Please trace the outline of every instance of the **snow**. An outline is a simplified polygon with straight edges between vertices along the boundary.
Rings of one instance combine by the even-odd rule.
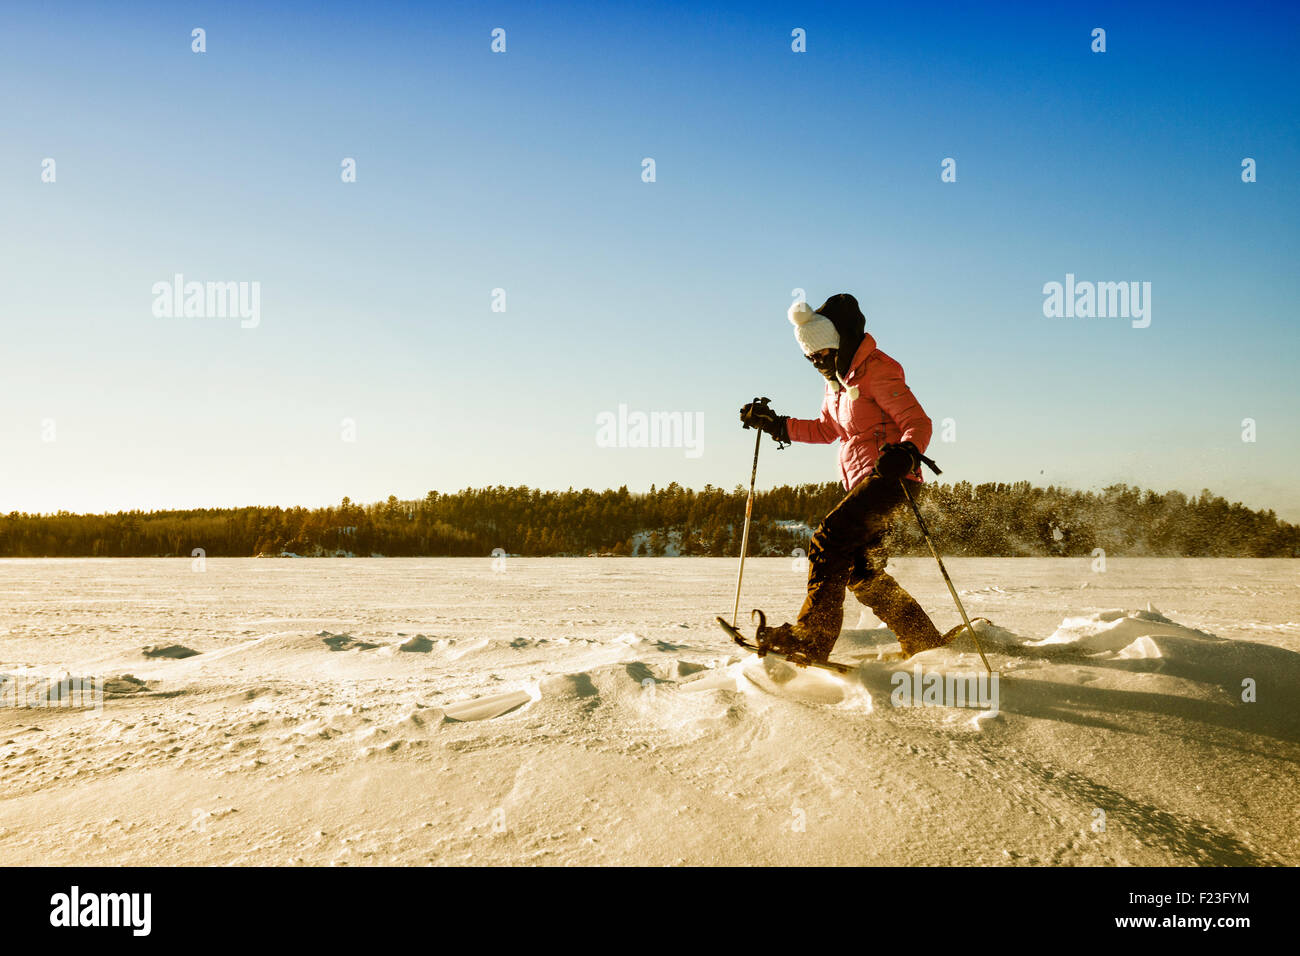
[[[1165,657],[1167,651],[1177,652],[1188,641],[1213,642],[1217,640],[1214,636],[1192,631],[1173,622],[1148,605],[1148,610],[1126,612],[1118,608],[1076,618],[1067,618],[1054,634],[1045,639],[1037,646],[1068,645],[1083,651],[1120,657]]]
[[[1097,574],[1086,559],[949,559],[949,569],[970,614],[993,620],[976,633],[998,677],[996,709],[890,700],[903,675],[938,675],[937,688],[984,674],[970,637],[901,663],[893,635],[850,599],[836,659],[862,662],[852,679],[754,657],[729,644],[711,618],[731,614],[736,563],[723,559],[484,559],[208,560],[201,573],[187,560],[0,560],[0,673],[65,682],[71,674],[105,677],[102,710],[0,707],[0,863],[7,864],[748,864],[1300,864],[1296,762],[1300,757],[1300,622],[1296,622],[1296,563],[1279,560],[1115,559]],[[788,558],[747,560],[742,609],[761,605],[775,623],[792,617],[802,598],[803,576]],[[946,630],[960,620],[932,559],[893,560],[889,568]]]

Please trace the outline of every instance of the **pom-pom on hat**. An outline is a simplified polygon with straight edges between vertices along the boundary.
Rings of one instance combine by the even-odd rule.
[[[809,355],[827,348],[838,348],[840,344],[840,336],[835,326],[830,320],[814,311],[804,300],[793,304],[787,313],[794,328],[794,335],[805,355]]]

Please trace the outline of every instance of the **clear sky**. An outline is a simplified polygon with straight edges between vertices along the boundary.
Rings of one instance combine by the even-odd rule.
[[[783,414],[815,415],[823,386],[796,346],[785,313],[796,287],[816,304],[835,292],[854,292],[882,349],[900,361],[930,417],[955,421],[956,441],[930,446],[947,479],[1203,489],[1300,521],[1297,316],[1300,311],[1300,14],[1293,5],[988,4],[701,5],[83,4],[0,7],[0,331],[0,512],[367,501],[484,484],[592,487],[747,483],[753,442],[736,420],[739,405],[761,393]],[[1077,280],[1151,282],[1151,326],[1137,330],[1124,318],[1045,318],[1043,285]],[[260,324],[248,329],[236,318],[155,316],[153,286],[179,272],[188,280],[260,282]],[[596,418],[620,408],[702,415],[701,449],[600,447]],[[837,479],[833,448],[764,445],[759,485]],[[356,159],[356,183],[340,181],[343,158]],[[1258,182],[1242,183],[1243,158],[1256,160]],[[194,27],[206,30],[207,53],[191,52]],[[806,30],[807,53],[791,52],[793,29]],[[940,182],[941,162],[956,160],[956,182]],[[1091,52],[1095,27],[1106,29],[1106,53]],[[506,30],[506,53],[489,49],[496,27]],[[505,289],[506,312],[493,312],[493,289]],[[1257,441],[1242,442],[1244,418],[1254,419]],[[42,182],[42,160],[55,160],[55,182]],[[655,160],[655,182],[641,180],[644,158]]]

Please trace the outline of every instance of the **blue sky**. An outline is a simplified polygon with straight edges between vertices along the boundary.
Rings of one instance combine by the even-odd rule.
[[[753,437],[737,424],[738,405],[761,393],[782,413],[811,417],[820,405],[821,380],[800,356],[784,314],[797,287],[815,304],[841,290],[857,295],[881,348],[898,359],[931,418],[955,420],[957,441],[930,446],[947,479],[1210,490],[1300,521],[1296,355],[1299,276],[1300,13],[1277,6],[1040,5],[907,9],[902,5],[452,5],[248,4],[6,5],[0,13],[0,209],[0,311],[6,358],[0,389],[0,510],[44,511],[364,501],[486,484],[600,487],[747,482]],[[156,318],[151,287],[174,276],[261,283],[261,324],[244,330],[236,318]],[[1082,280],[1151,282],[1152,321],[1044,318],[1042,286],[1069,273]],[[596,418],[618,408],[702,414],[703,450],[597,447]],[[764,446],[760,485],[836,479],[833,448]],[[207,53],[191,53],[192,28],[207,30]],[[492,28],[506,29],[507,53],[490,52]],[[342,158],[356,158],[357,182],[340,182]],[[1258,161],[1258,182],[1241,182],[1242,158]],[[1107,30],[1107,52],[1090,52],[1092,28]],[[957,182],[939,181],[944,157],[957,160]],[[793,28],[807,30],[807,53],[790,51]],[[57,182],[41,182],[42,159],[56,160]],[[656,160],[656,182],[641,181],[642,158]],[[506,313],[491,311],[494,288],[506,289]],[[1241,441],[1243,418],[1256,420],[1257,441]],[[356,442],[341,440],[343,418],[356,421]]]

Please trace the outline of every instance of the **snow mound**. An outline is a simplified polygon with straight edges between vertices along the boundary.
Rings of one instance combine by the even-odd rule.
[[[582,672],[571,674],[557,675],[541,680],[540,688],[543,698],[568,699],[578,699],[589,698],[598,696],[599,692],[588,673]]]
[[[152,644],[142,648],[143,657],[152,658],[181,659],[197,656],[200,652],[178,644]]]
[[[422,634],[417,634],[406,639],[397,645],[397,650],[403,652],[428,653],[433,650],[434,644],[432,640]]]
[[[1057,646],[1068,646],[1091,655],[1124,659],[1150,659],[1176,657],[1190,644],[1228,643],[1222,639],[1174,622],[1149,605],[1147,611],[1114,609],[1078,617],[1066,618],[1051,636],[1030,646],[1041,648]]]
[[[811,704],[834,705],[843,703],[849,695],[849,684],[843,679],[818,668],[801,668],[777,658],[753,656],[744,663],[742,673],[751,683],[767,692],[776,694],[785,699]]]
[[[687,677],[692,675],[709,669],[707,665],[680,659],[674,663],[671,676],[676,677]]]
[[[526,691],[521,690],[480,697],[446,707],[443,715],[448,721],[477,721],[491,719],[509,713],[530,702],[534,698]]]
[[[379,644],[359,640],[354,638],[349,634],[332,634],[327,631],[323,631],[318,634],[331,651],[366,650],[377,648]]]
[[[600,666],[580,671],[549,676],[540,681],[540,693],[544,699],[559,700],[584,700],[620,703],[646,696],[662,686],[669,687],[672,682],[667,675],[676,670],[678,661],[662,666],[654,666],[642,660],[634,660],[623,663]]]
[[[972,624],[980,646],[987,652],[994,649],[1012,652],[1019,648],[1030,644],[1031,639],[1006,628],[985,620],[973,620]],[[975,651],[975,643],[964,629],[961,634],[948,646],[960,651]]]
[[[104,683],[105,697],[127,696],[147,690],[146,682],[130,674],[122,674],[117,677],[107,678]]]

